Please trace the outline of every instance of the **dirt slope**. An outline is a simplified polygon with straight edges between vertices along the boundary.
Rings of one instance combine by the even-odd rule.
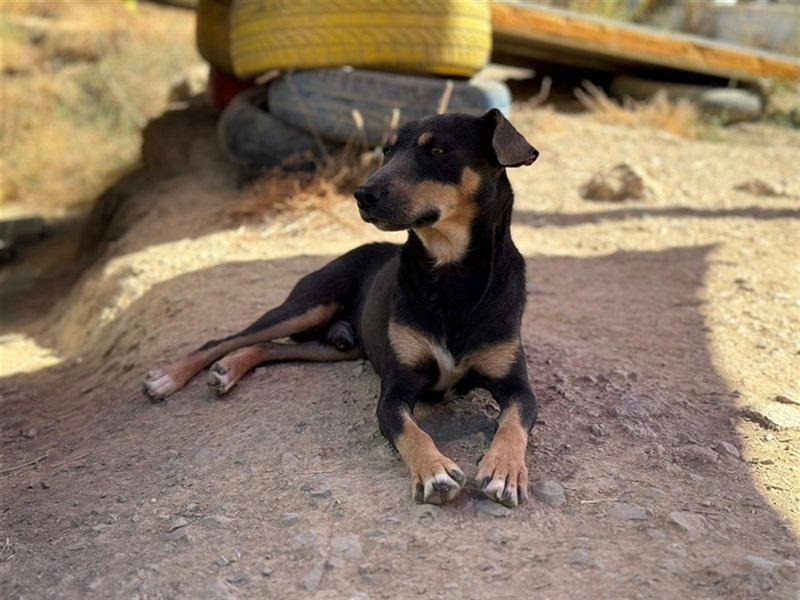
[[[183,175],[143,173],[128,190],[118,239],[45,316],[8,327],[3,346],[1,580],[4,597],[280,597],[357,598],[430,597],[795,597],[798,590],[800,459],[798,399],[798,134],[786,130],[746,127],[722,142],[687,141],[659,132],[598,124],[592,118],[522,110],[516,120],[543,154],[536,166],[512,174],[518,197],[514,236],[528,260],[529,300],[522,337],[541,412],[528,455],[532,481],[553,480],[551,492],[512,512],[484,502],[473,488],[446,509],[412,504],[404,465],[378,434],[374,418],[378,380],[367,365],[359,363],[269,366],[248,377],[222,401],[210,395],[201,376],[162,405],[150,405],[138,392],[144,370],[211,337],[240,327],[283,298],[299,277],[345,249],[382,236],[356,220],[352,206],[344,202],[338,221],[316,215],[295,226],[268,216],[263,222],[236,223],[226,215],[242,197],[231,174],[213,157],[206,129],[199,128]],[[480,393],[420,412],[424,426],[469,475],[490,440],[497,409]],[[620,204],[586,202],[577,191],[591,174],[626,161],[644,173],[654,191],[651,199]],[[786,189],[785,197],[761,197],[734,189],[735,184],[757,177]]]

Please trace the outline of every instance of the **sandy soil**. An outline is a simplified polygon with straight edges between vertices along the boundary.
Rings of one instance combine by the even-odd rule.
[[[797,597],[800,502],[800,408],[798,401],[799,154],[797,132],[760,126],[739,127],[718,141],[689,141],[661,132],[599,123],[590,116],[519,109],[515,120],[543,154],[538,163],[511,176],[517,192],[514,237],[528,261],[529,299],[522,338],[541,411],[528,453],[532,482],[548,489],[514,512],[484,502],[473,488],[445,509],[413,504],[403,464],[377,432],[374,416],[378,379],[364,363],[274,365],[259,369],[220,401],[199,377],[163,404],[152,405],[139,394],[140,379],[150,366],[248,322],[284,297],[298,277],[359,242],[388,238],[359,222],[349,201],[295,223],[271,215],[241,223],[229,215],[247,194],[213,151],[213,123],[184,114],[194,135],[119,184],[105,200],[120,206],[106,251],[73,283],[50,282],[45,292],[8,295],[3,350],[1,576],[4,597],[315,597],[324,598],[457,597]],[[471,473],[491,437],[496,408],[480,393],[421,412],[421,419],[443,450]],[[647,200],[604,204],[581,199],[579,189],[593,174],[624,161],[643,173],[653,192]],[[783,197],[762,197],[733,188],[756,177],[786,191]]]

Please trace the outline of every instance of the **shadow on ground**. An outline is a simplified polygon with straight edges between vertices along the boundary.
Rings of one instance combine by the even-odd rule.
[[[770,570],[753,570],[743,558],[752,553],[779,562],[796,554],[796,544],[781,518],[757,492],[745,462],[709,450],[722,440],[737,444],[731,391],[713,368],[698,298],[710,246],[650,252],[624,252],[592,258],[542,257],[528,259],[528,277],[537,284],[526,313],[523,340],[533,384],[542,406],[528,455],[531,480],[556,479],[566,491],[566,503],[551,509],[535,499],[512,514],[480,501],[477,491],[469,490],[447,509],[413,505],[404,466],[377,432],[374,413],[379,381],[364,363],[270,365],[253,373],[221,401],[211,395],[200,376],[165,403],[153,406],[138,393],[145,369],[256,318],[264,308],[280,302],[300,275],[327,262],[327,256],[228,264],[190,273],[155,286],[97,335],[82,356],[47,369],[2,380],[3,469],[48,457],[3,475],[1,582],[7,595],[57,597],[166,596],[206,597],[326,595],[531,596],[563,597],[598,593],[618,596],[791,594],[792,571],[783,564]],[[484,394],[421,410],[421,420],[447,453],[471,475],[490,438],[495,409]],[[677,513],[689,516],[683,526],[675,523]]]

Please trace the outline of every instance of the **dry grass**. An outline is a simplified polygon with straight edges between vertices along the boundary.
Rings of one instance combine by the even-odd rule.
[[[0,140],[2,179],[0,194],[4,217],[33,212],[52,216],[78,209],[95,198],[114,177],[138,162],[141,125],[164,110],[170,83],[198,58],[194,49],[192,12],[130,2],[97,2],[88,8],[85,2],[63,0],[50,2],[0,2],[0,19],[2,86],[2,136]]]
[[[698,138],[703,130],[699,120],[699,112],[693,104],[686,100],[671,102],[668,98],[666,92],[661,91],[647,101],[639,102],[627,99],[621,104],[609,98],[604,91],[590,82],[584,80],[583,87],[574,90],[576,96],[583,106],[592,112],[599,121],[635,127],[643,126],[662,130],[686,138]]]
[[[359,153],[349,145],[336,156],[330,156],[313,171],[288,171],[278,168],[266,174],[253,184],[243,200],[229,210],[229,215],[236,220],[252,220],[266,217],[275,218],[278,227],[305,230],[315,226],[320,220],[339,224],[351,229],[361,223],[355,215],[355,211],[345,209],[346,204],[352,202],[352,192],[378,166],[380,153],[376,152]]]

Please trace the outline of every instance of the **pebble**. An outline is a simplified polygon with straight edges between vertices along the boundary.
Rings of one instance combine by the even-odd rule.
[[[701,515],[685,511],[676,511],[669,513],[669,520],[692,536],[698,535],[704,532],[706,528],[706,519]]]
[[[678,448],[678,455],[685,460],[695,462],[709,464],[717,462],[720,456],[710,448],[696,444],[689,444]]]
[[[281,516],[281,524],[285,526],[290,526],[296,524],[299,520],[299,516],[295,513],[283,513]]]
[[[714,448],[719,454],[726,455],[735,458],[740,458],[740,454],[738,450],[735,445],[729,442],[725,441],[719,441]]]
[[[476,505],[478,512],[489,514],[497,518],[507,517],[513,513],[513,510],[488,499],[479,500]]]
[[[368,537],[372,538],[379,537],[385,537],[389,534],[384,530],[380,529],[374,529],[369,531],[364,534]]]
[[[362,546],[357,535],[352,535],[335,536],[331,541],[331,551],[334,556],[338,556],[348,560],[360,560],[363,556]]]
[[[487,540],[491,543],[497,545],[503,545],[507,543],[509,539],[503,532],[496,528],[493,527],[488,530],[487,536]]]
[[[265,577],[269,577],[272,575],[273,571],[272,567],[264,566],[261,571],[261,575]]]
[[[652,540],[657,541],[662,541],[666,539],[666,534],[662,531],[658,529],[651,528],[646,531],[646,533]]]
[[[319,586],[323,577],[325,568],[326,561],[324,560],[319,561],[309,570],[302,576],[299,582],[302,588],[310,592],[315,591]]]
[[[598,568],[602,567],[598,561],[594,560],[587,550],[580,548],[571,551],[566,558],[566,562],[571,565]]]
[[[188,530],[185,526],[183,527],[179,527],[169,532],[166,537],[170,541],[177,541],[188,537]]]
[[[315,547],[319,538],[315,532],[305,532],[307,533],[298,534],[293,538],[291,546],[292,550],[299,550]]]
[[[443,510],[439,507],[434,505],[428,504],[414,504],[411,509],[411,513],[415,518],[420,519],[429,518],[433,518]]]
[[[168,532],[171,532],[179,528],[187,526],[188,524],[187,520],[181,517],[179,517],[170,522],[168,528]]]
[[[625,503],[617,503],[610,509],[609,514],[613,517],[618,519],[627,521],[634,520],[647,520],[648,517],[645,509],[641,506]]]
[[[746,555],[745,558],[746,563],[754,569],[758,569],[764,571],[770,571],[779,566],[779,563],[774,562],[759,556],[755,555]]]
[[[230,524],[231,519],[227,517],[217,516],[205,516],[197,522],[203,527],[207,529],[221,529],[225,527],[229,522]]]
[[[230,563],[230,562],[225,556],[221,555],[215,559],[214,564],[219,567],[225,567],[231,564]]]
[[[340,569],[346,567],[346,562],[343,558],[336,556],[328,558],[326,565],[329,568]]]
[[[539,480],[533,484],[532,489],[533,496],[538,500],[550,507],[555,508],[559,507],[564,504],[566,500],[564,491],[562,486],[556,480]]]
[[[235,573],[225,578],[227,582],[234,585],[241,585],[247,582],[248,578],[246,574],[242,573]]]
[[[595,423],[590,426],[590,430],[592,434],[598,437],[604,437],[608,434],[604,425],[597,423]]]

